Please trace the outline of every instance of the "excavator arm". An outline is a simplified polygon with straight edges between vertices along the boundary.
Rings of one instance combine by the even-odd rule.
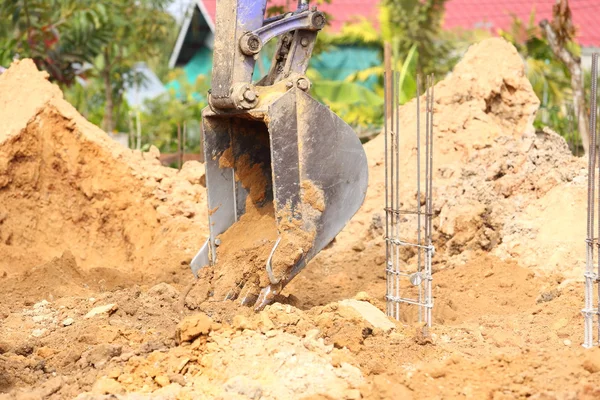
[[[256,278],[252,285],[260,285],[257,295],[241,295],[240,287],[249,286],[247,274],[227,294],[223,300],[239,299],[260,309],[270,302],[306,265],[321,250],[332,241],[362,204],[366,193],[368,174],[366,155],[354,131],[327,107],[314,100],[309,94],[311,83],[305,75],[318,32],[326,23],[324,14],[300,0],[296,11],[268,19],[264,19],[266,0],[218,0],[217,7],[212,82],[208,106],[203,112],[204,147],[210,236],[190,265],[195,276],[204,267],[219,268],[220,248],[228,230],[241,219],[249,207],[270,210],[277,229],[277,237],[262,268],[265,279]],[[255,65],[265,43],[274,38],[278,40],[269,73],[257,82],[252,82]],[[294,257],[285,256],[281,248],[291,248]],[[254,171],[252,179],[247,171]]]

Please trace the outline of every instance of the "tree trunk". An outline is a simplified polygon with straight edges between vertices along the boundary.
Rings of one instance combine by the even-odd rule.
[[[104,82],[105,94],[105,108],[102,125],[104,131],[108,133],[112,133],[114,128],[113,114],[114,106],[112,95],[112,86],[110,70],[110,59],[107,48],[104,53],[104,67],[102,71],[102,77]]]
[[[569,70],[571,77],[571,85],[573,93],[573,107],[578,123],[578,128],[584,149],[586,156],[589,151],[589,119],[586,110],[586,106],[583,76],[580,59],[572,54],[565,46],[560,44],[556,33],[550,24],[547,20],[542,20],[540,25],[553,52]]]

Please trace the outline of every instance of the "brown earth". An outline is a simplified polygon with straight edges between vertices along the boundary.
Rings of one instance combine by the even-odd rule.
[[[15,64],[0,77],[0,241],[0,399],[97,399],[113,393],[121,398],[190,399],[417,399],[489,398],[588,399],[600,398],[600,352],[581,349],[583,290],[581,280],[585,223],[585,161],[572,157],[563,139],[551,131],[534,132],[530,123],[539,104],[524,74],[524,66],[514,47],[497,38],[472,47],[450,77],[436,85],[434,173],[434,326],[425,337],[412,308],[404,308],[402,321],[392,323],[376,308],[385,309],[384,184],[383,136],[366,144],[371,179],[364,206],[330,247],[321,252],[285,290],[278,302],[257,313],[234,302],[204,301],[211,290],[210,280],[201,278],[190,293],[189,262],[207,235],[207,214],[201,164],[188,162],[180,172],[159,166],[157,150],[142,154],[124,149],[78,115],[28,59]],[[235,269],[266,254],[253,251],[261,241],[274,241],[277,233],[270,228],[258,231],[260,220],[272,224],[272,213],[255,207],[223,236],[221,250]],[[401,136],[402,200],[404,207],[416,206],[415,136]],[[402,132],[416,132],[415,101],[400,109]],[[402,220],[401,231],[407,239],[415,235],[415,220]],[[402,262],[414,266],[415,253],[403,252]],[[319,194],[303,188],[318,210]],[[203,273],[221,274],[215,267]]]

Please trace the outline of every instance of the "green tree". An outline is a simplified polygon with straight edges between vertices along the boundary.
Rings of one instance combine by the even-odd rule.
[[[581,137],[585,155],[589,150],[589,120],[586,99],[584,81],[584,74],[581,65],[580,48],[574,43],[575,33],[575,28],[573,23],[570,9],[567,0],[557,0],[553,7],[553,16],[552,21],[542,20],[540,23],[544,36],[553,52],[556,59],[560,61],[569,72],[571,87],[573,109],[576,117],[578,130]]]
[[[577,120],[573,118],[574,110],[568,105],[572,104],[573,94],[570,82],[570,73],[567,67],[555,57],[552,49],[540,27],[535,24],[535,13],[532,13],[527,22],[514,17],[510,28],[505,31],[499,31],[500,35],[515,46],[525,62],[527,76],[532,85],[534,91],[541,102],[540,112],[537,113],[534,124],[538,129],[547,126],[559,133],[571,142],[577,135]]]
[[[94,71],[102,80],[104,88],[105,105],[102,126],[105,131],[109,132],[113,131],[115,124],[114,111],[120,107],[123,100],[124,91],[127,85],[139,84],[141,77],[136,74],[133,69],[134,64],[141,60],[164,57],[165,44],[172,40],[175,25],[171,16],[166,13],[165,8],[170,0],[139,0],[134,2],[123,0],[104,0],[108,16],[104,23],[96,30],[103,35],[107,35],[109,39],[102,46],[97,57],[92,65]]]
[[[92,61],[100,51],[100,46],[108,41],[109,37],[105,32],[96,30],[107,20],[106,9],[101,2],[89,2],[74,0],[4,0],[0,5],[0,15],[7,17],[0,26],[0,64],[7,65],[15,58],[32,58],[39,68],[47,71],[53,81],[68,85],[73,83],[76,74],[83,63]]]
[[[107,132],[113,131],[117,122],[115,117],[123,103],[123,94],[127,85],[139,83],[141,78],[134,72],[133,65],[142,60],[148,61],[154,67],[166,59],[176,34],[175,20],[164,10],[171,0],[102,0],[4,0],[0,5],[0,15],[10,15],[10,26],[0,27],[0,63],[7,64],[14,58],[31,57],[40,68],[47,70],[53,80],[71,86],[77,73],[83,73],[88,79],[100,78],[103,83],[104,107],[102,126]]]
[[[433,73],[438,76],[442,76],[451,70],[457,60],[452,54],[453,47],[451,41],[442,33],[442,20],[447,0],[383,0],[383,11],[382,20],[386,22],[382,27],[382,37],[392,37],[391,42],[397,58],[402,59],[406,58],[412,47],[416,45],[416,52],[418,53],[417,68],[418,73],[424,75]]]
[[[185,124],[187,128],[186,151],[199,152],[201,139],[200,135],[201,111],[207,104],[205,98],[198,93],[207,93],[210,86],[205,77],[201,76],[193,83],[188,82],[183,70],[178,69],[170,73],[171,80],[176,79],[179,83],[178,94],[173,89],[161,96],[146,102],[140,116],[144,143],[156,145],[161,152],[171,153],[177,151],[177,133],[178,125],[181,129]]]

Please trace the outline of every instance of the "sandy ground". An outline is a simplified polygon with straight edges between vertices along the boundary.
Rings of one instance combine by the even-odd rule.
[[[384,186],[383,136],[366,144],[371,180],[365,204],[346,229],[287,286],[278,302],[257,313],[235,302],[207,301],[201,281],[192,287],[189,262],[207,235],[203,165],[189,161],[180,172],[160,166],[156,149],[143,154],[125,150],[80,116],[28,59],[14,64],[0,79],[0,230],[0,399],[124,398],[139,399],[481,399],[600,399],[600,349],[581,349],[583,290],[581,279],[584,255],[586,163],[571,156],[563,139],[551,131],[535,132],[531,125],[539,103],[525,77],[522,61],[513,47],[498,38],[473,46],[450,77],[436,85],[434,177],[434,327],[425,336],[412,308],[406,308],[402,322],[384,317],[385,263],[383,198]],[[402,136],[403,202],[415,201],[415,137]],[[415,102],[401,108],[401,124],[407,132],[416,132]],[[414,235],[414,220],[402,223],[403,235]],[[415,262],[414,252],[401,255],[407,265]]]

